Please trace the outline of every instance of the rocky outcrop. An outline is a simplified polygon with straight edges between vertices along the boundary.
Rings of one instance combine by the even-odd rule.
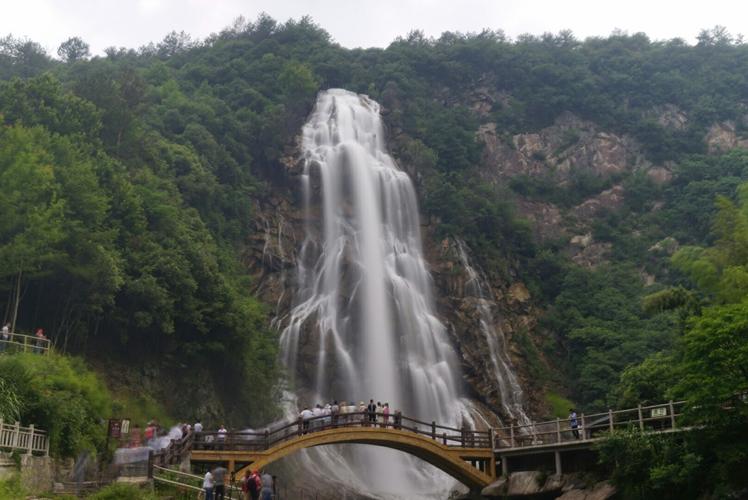
[[[716,123],[710,127],[704,139],[707,145],[708,151],[713,154],[723,153],[736,148],[748,148],[748,139],[737,136],[735,123],[731,121],[726,122]]]
[[[490,181],[495,182],[505,181],[519,175],[550,178],[562,185],[567,184],[574,175],[592,175],[596,177],[606,179],[629,170],[648,166],[636,142],[632,139],[602,131],[590,122],[582,120],[570,113],[565,113],[560,116],[552,126],[535,133],[518,134],[510,137],[497,135],[495,123],[483,124],[478,131],[478,137],[485,145],[482,161],[482,175]]]
[[[508,477],[502,477],[482,490],[481,495],[485,498],[519,499],[528,498],[556,498],[566,500],[606,500],[614,496],[616,492],[615,488],[607,482],[600,482],[593,485],[587,485],[576,474],[562,475],[550,475],[537,471],[512,472]]]

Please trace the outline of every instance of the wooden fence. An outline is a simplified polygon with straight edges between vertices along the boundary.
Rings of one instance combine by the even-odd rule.
[[[47,435],[44,431],[37,429],[32,425],[27,427],[21,426],[19,422],[12,424],[6,424],[0,418],[0,449],[4,449],[14,451],[23,451],[29,454],[38,454],[49,455],[49,439]]]

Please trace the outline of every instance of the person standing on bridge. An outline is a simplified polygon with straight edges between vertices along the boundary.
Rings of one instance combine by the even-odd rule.
[[[376,426],[376,417],[377,407],[375,404],[373,399],[370,399],[370,403],[367,407],[369,426]]]
[[[569,420],[573,435],[577,439],[581,438],[578,430],[578,419],[577,414],[574,408],[570,408]]]
[[[309,431],[310,419],[314,416],[312,411],[307,407],[305,407],[300,414],[302,421],[303,430],[303,434],[305,434]]]
[[[388,426],[390,410],[388,401],[387,403],[386,401],[385,403],[382,410],[383,416],[383,422],[382,427],[387,428]]]

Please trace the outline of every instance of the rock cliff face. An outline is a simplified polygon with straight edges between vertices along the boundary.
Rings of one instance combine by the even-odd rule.
[[[488,182],[503,186],[520,177],[545,180],[559,186],[571,186],[580,175],[600,181],[601,190],[572,206],[516,196],[516,210],[530,222],[537,241],[560,243],[572,260],[580,266],[592,268],[606,262],[612,249],[610,243],[595,241],[592,229],[595,221],[622,208],[627,194],[620,180],[623,175],[632,172],[645,172],[655,183],[666,184],[672,179],[671,165],[654,165],[646,159],[637,143],[632,138],[611,133],[570,113],[563,113],[551,126],[537,132],[507,136],[499,134],[493,124],[483,124],[476,135],[485,145],[478,174]],[[301,169],[298,147],[289,147],[283,162],[285,169],[264,196],[256,200],[253,232],[248,236],[244,260],[254,279],[254,293],[271,306],[274,326],[282,326],[292,305],[295,282],[296,256],[304,234],[304,215],[301,209],[299,177]],[[424,249],[436,288],[438,311],[461,357],[466,387],[477,398],[501,416],[501,398],[490,370],[489,346],[481,327],[480,299],[466,290],[470,274],[461,260],[456,240],[437,238],[436,222],[425,221],[422,229]],[[542,309],[511,268],[507,278],[487,277],[483,299],[489,302],[493,329],[506,339],[508,356],[524,389],[528,410],[537,417],[547,415],[542,395],[528,369],[528,349],[543,342],[536,325]],[[733,123],[720,123],[711,127],[705,138],[709,150],[716,153],[737,147],[748,147],[748,140],[739,137]],[[463,98],[478,116],[487,116],[491,109],[501,105],[508,96],[481,87]],[[651,110],[653,118],[665,128],[683,129],[689,118],[676,107],[666,106]],[[401,168],[409,174],[418,186],[422,173],[405,159],[400,159]],[[643,282],[651,283],[654,277],[642,274]],[[534,363],[548,364],[540,356]],[[401,140],[401,130],[391,130]],[[385,116],[392,111],[384,107]]]

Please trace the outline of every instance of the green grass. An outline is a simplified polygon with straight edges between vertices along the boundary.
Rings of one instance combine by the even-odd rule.
[[[566,418],[569,413],[569,409],[575,407],[574,403],[559,394],[550,391],[546,393],[545,398],[548,405],[551,409],[552,416],[555,418]]]
[[[88,497],[89,500],[157,500],[158,497],[151,492],[133,485],[122,483],[115,483],[103,488],[94,494]]]

